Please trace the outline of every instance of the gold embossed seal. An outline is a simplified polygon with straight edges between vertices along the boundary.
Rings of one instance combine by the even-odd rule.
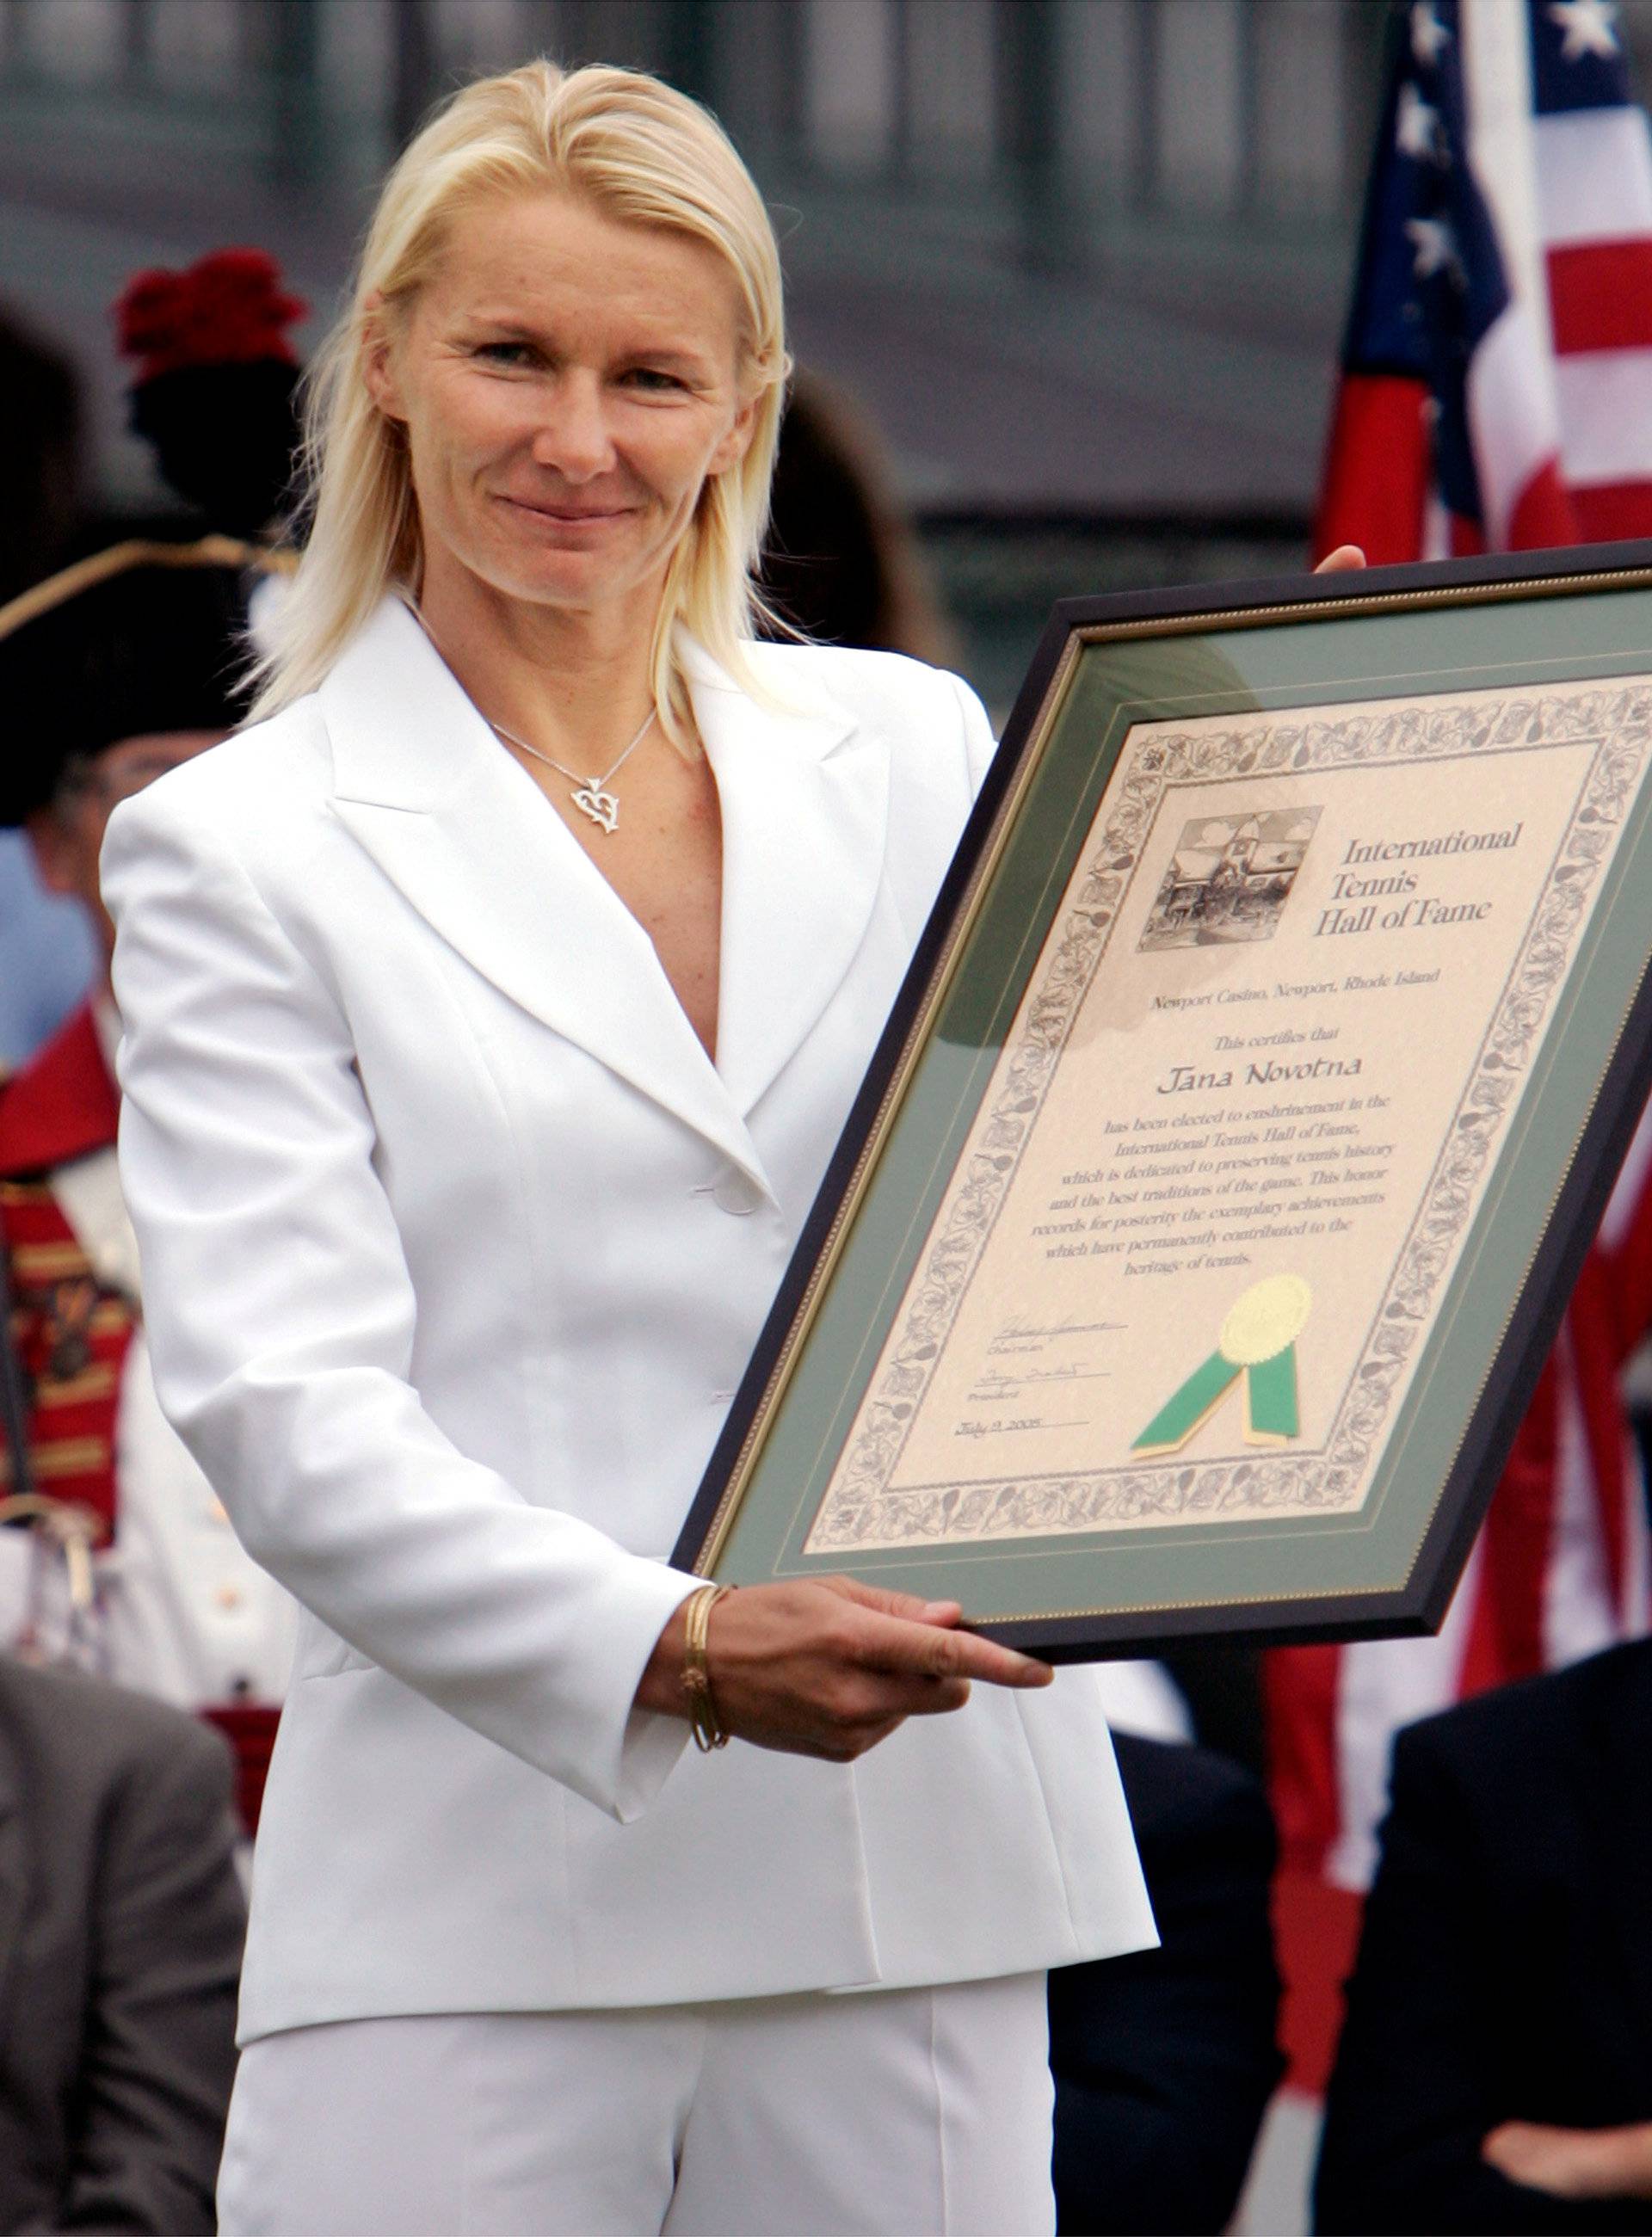
[[[1250,1367],[1266,1362],[1294,1343],[1306,1323],[1312,1301],[1311,1287],[1300,1276],[1281,1273],[1264,1279],[1249,1287],[1234,1303],[1222,1323],[1219,1341],[1222,1356],[1237,1366]]]

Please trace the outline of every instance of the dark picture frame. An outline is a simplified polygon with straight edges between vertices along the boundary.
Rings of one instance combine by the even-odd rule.
[[[1260,1644],[1405,1635],[1438,1627],[1652,1087],[1652,742],[1642,752],[1642,679],[1652,679],[1652,542],[1065,601],[1053,613],[672,1556],[678,1567],[734,1584],[838,1570],[962,1605],[972,1626],[1054,1661],[1149,1653],[1179,1641],[1224,1636]],[[1361,1504],[1279,1514],[1025,1530],[1005,1536],[808,1546],[804,1536],[854,1405],[869,1406],[872,1355],[894,1327],[896,1291],[917,1280],[935,1204],[903,1173],[941,1190],[981,1110],[989,1070],[1059,910],[1106,820],[1133,742],[1197,721],[1211,736],[1226,722],[1289,738],[1356,708],[1365,723],[1446,703],[1496,712],[1510,737],[1530,705],[1534,752],[1565,744],[1580,769],[1609,754],[1618,777],[1610,815],[1585,804],[1568,828],[1607,848],[1565,963],[1503,1120],[1490,1121],[1483,1178],[1435,1309],[1412,1316],[1405,1383]],[[1229,898],[1210,919],[1211,969],[1262,956],[1302,853],[1279,820],[1260,825],[1272,883],[1250,909]],[[1207,900],[1180,869],[1192,899],[1156,881],[1154,949],[1178,946],[1177,927]],[[1464,796],[1483,783],[1484,741],[1464,716]],[[1178,1453],[1149,1443],[1145,1459],[1167,1484],[1191,1478]],[[1410,762],[1378,771],[1400,825]],[[1545,707],[1580,709],[1565,740],[1539,736]],[[1095,987],[1127,967],[1117,943],[1095,967]],[[1222,794],[1190,791],[1213,827]],[[945,1121],[966,1131],[930,1156]],[[1167,1354],[1160,1379],[1167,1390],[1182,1369]]]

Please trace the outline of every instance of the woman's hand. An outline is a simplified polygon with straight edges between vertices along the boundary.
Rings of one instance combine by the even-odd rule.
[[[1365,552],[1361,547],[1351,544],[1345,544],[1334,548],[1316,566],[1314,572],[1352,571],[1364,569],[1367,564]]]
[[[758,1745],[841,1762],[851,1761],[891,1733],[909,1715],[941,1713],[961,1707],[975,1680],[1019,1688],[1041,1688],[1054,1679],[1050,1666],[959,1629],[961,1611],[956,1602],[931,1603],[836,1576],[816,1581],[742,1587],[717,1602],[710,1615],[706,1660],[718,1719],[725,1732]],[[680,1607],[662,1633],[635,1697],[639,1707],[684,1717],[685,1608]]]

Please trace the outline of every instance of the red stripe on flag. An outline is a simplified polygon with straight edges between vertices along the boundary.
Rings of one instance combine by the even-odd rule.
[[[1627,1361],[1652,1324],[1652,1165],[1646,1168],[1630,1215],[1609,1260],[1618,1361]]]
[[[1536,470],[1516,502],[1510,519],[1507,548],[1512,551],[1545,549],[1572,544],[1578,541],[1578,528],[1570,498],[1562,480],[1557,462],[1551,459]]]
[[[1544,1668],[1543,1601],[1556,1501],[1559,1427],[1556,1364],[1552,1356],[1541,1376],[1488,1511],[1482,1534],[1482,1558],[1457,1690],[1460,1699],[1538,1672]]]
[[[1334,411],[1314,539],[1316,558],[1345,542],[1360,544],[1373,564],[1419,558],[1430,464],[1425,383],[1391,376],[1345,373]]]
[[[1630,239],[1551,247],[1547,261],[1552,325],[1556,353],[1562,355],[1619,349],[1652,348],[1652,241]]]
[[[1276,1818],[1282,1866],[1311,1874],[1318,1872],[1341,1828],[1338,1770],[1337,1707],[1341,1669],[1341,1650],[1333,1645],[1273,1649],[1263,1657],[1262,1680],[1267,1717],[1269,1790]]]
[[[1573,488],[1569,493],[1581,540],[1589,543],[1633,539],[1652,536],[1652,479]]]
[[[1353,1970],[1364,1909],[1363,1897],[1308,1873],[1281,1869],[1273,1884],[1272,1910],[1282,1992],[1278,2026],[1278,2039],[1287,2062],[1285,2087],[1311,2097],[1322,2097],[1327,2087],[1344,2020],[1345,1984]]]
[[[1605,1255],[1597,1245],[1586,1260],[1569,1310],[1571,1359],[1583,1424],[1602,1548],[1615,1609],[1622,1610],[1628,1559],[1628,1501],[1633,1483],[1626,1448],[1627,1431],[1619,1379],[1627,1357],[1621,1343],[1611,1270]],[[1639,1483],[1634,1481],[1633,1495],[1639,1496]]]

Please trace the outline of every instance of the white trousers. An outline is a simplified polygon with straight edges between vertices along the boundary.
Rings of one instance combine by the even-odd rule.
[[[598,2012],[391,2017],[301,2029],[256,2040],[243,2051],[231,2107],[220,2188],[220,2237],[1051,2237],[1051,2093],[1042,1973],[915,1990],[809,1996]]]

